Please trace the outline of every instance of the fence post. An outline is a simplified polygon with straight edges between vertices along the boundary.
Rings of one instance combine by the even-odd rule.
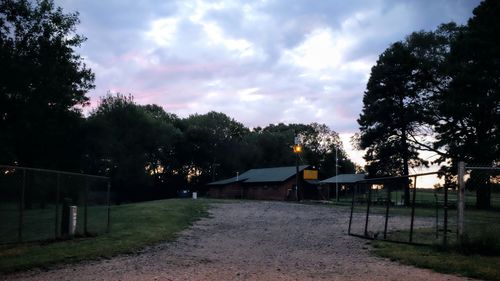
[[[84,235],[88,235],[88,200],[89,184],[89,180],[87,177],[85,180],[85,184],[84,203]]]
[[[412,203],[411,218],[410,233],[409,242],[412,243],[413,241],[414,220],[415,214],[415,205],[417,188],[416,181],[417,181],[417,177],[415,175],[414,180],[414,186],[413,190]]]
[[[443,245],[446,246],[447,246],[448,218],[448,190],[450,183],[450,179],[448,178],[445,179],[444,192],[444,203],[443,210],[444,208],[443,235]]]
[[[434,191],[435,203],[435,233],[436,239],[440,238],[439,237],[439,209],[438,192],[437,194],[438,190],[437,187]]]
[[[53,238],[57,239],[59,235],[58,229],[59,227],[59,210],[60,192],[60,173],[58,173],[57,176],[56,193],[55,212],[55,237]]]
[[[348,235],[352,234],[351,233],[351,229],[353,214],[354,209],[355,199],[356,190],[358,186],[358,183],[356,183],[356,184],[352,186],[352,196],[351,209],[349,222],[348,231]]]
[[[27,170],[23,169],[23,177],[22,181],[20,197],[19,206],[19,216],[18,237],[18,241],[22,243],[22,236],[24,220],[24,203],[25,199],[26,179],[26,171]]]
[[[457,212],[458,216],[457,229],[458,240],[460,245],[462,244],[464,236],[464,220],[465,198],[465,183],[464,179],[465,173],[465,164],[462,160],[458,164],[458,191],[457,189],[458,195]]]
[[[388,223],[389,212],[391,201],[391,186],[390,184],[386,187],[387,189],[387,196],[385,217],[384,232],[384,239],[388,238],[387,237],[387,233]]]
[[[368,236],[368,231],[369,215],[370,211],[371,195],[372,185],[370,184],[368,184],[369,188],[368,189],[367,208],[366,213],[366,218],[365,222],[364,235],[367,236]]]
[[[107,187],[107,225],[106,232],[109,233],[110,231],[110,215],[111,211],[110,204],[110,195],[111,183],[109,179],[108,178]]]

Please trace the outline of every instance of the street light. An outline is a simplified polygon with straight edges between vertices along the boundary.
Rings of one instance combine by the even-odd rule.
[[[294,145],[293,149],[294,153],[295,153],[297,154],[302,152],[302,146],[301,148],[300,144],[298,145]]]
[[[296,190],[296,195],[297,201],[300,201],[299,194],[300,194],[299,189],[299,153],[303,152],[302,151],[302,146],[301,148],[299,137],[296,135],[294,139],[293,153],[294,152],[296,156],[296,186],[295,184]]]

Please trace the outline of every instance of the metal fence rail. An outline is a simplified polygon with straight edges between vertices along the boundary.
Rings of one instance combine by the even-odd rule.
[[[439,184],[438,172],[431,172],[406,176],[389,177],[369,179],[357,182],[352,191],[351,210],[348,233],[352,235],[370,239],[376,239],[401,243],[420,244],[448,243],[449,234],[456,226],[456,220],[450,216],[450,212],[456,212],[456,197],[452,199],[449,195],[450,183]],[[435,188],[429,188],[429,182],[434,182]],[[408,186],[409,192],[405,190],[404,186]]]
[[[112,198],[110,181],[108,177],[52,170],[4,165],[0,165],[0,244],[59,239],[63,236],[61,227],[62,221],[63,206],[68,204],[78,206],[76,236],[92,235],[110,231],[110,207]]]
[[[500,252],[500,239],[494,238],[500,229],[498,222],[500,218],[500,169],[496,167],[467,166],[461,163],[456,175],[444,175],[438,172],[434,172],[403,176],[378,178],[359,181],[350,189],[351,199],[351,210],[347,234],[369,239],[375,239],[403,243],[433,245],[437,244],[444,245],[452,244],[461,246],[468,243],[476,247],[481,247],[486,243]],[[486,191],[488,204],[478,204],[480,195]],[[404,191],[405,186],[409,187],[409,193]]]

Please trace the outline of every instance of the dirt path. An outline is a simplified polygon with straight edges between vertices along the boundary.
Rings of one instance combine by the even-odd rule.
[[[212,217],[201,220],[190,229],[182,233],[176,242],[162,244],[145,250],[135,255],[122,256],[111,259],[63,267],[45,272],[36,271],[9,276],[9,280],[198,280],[390,280],[469,280],[464,278],[436,273],[431,271],[403,265],[369,255],[367,241],[346,235],[348,212],[344,209],[279,202],[261,202],[256,201],[233,204],[220,204],[211,210]]]

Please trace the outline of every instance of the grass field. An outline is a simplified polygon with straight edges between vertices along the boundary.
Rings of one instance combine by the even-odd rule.
[[[438,248],[430,246],[417,246],[402,244],[388,243],[390,242],[374,241],[372,252],[383,257],[406,264],[413,265],[418,267],[427,268],[444,273],[458,274],[469,277],[490,280],[500,280],[500,256],[470,255],[465,255],[459,252],[448,250],[441,250]]]
[[[500,212],[490,212],[474,210],[470,210],[466,212],[466,240],[464,244],[459,246],[456,240],[456,233],[450,232],[447,248],[442,245],[442,236],[438,239],[435,238],[435,229],[431,228],[426,228],[416,229],[414,235],[414,240],[423,243],[428,243],[430,246],[418,246],[377,241],[374,242],[373,252],[378,255],[407,264],[425,268],[429,268],[439,272],[459,274],[470,277],[491,280],[500,280],[500,238],[498,234],[500,231]],[[391,233],[390,239],[398,241],[407,241],[408,237],[408,231],[399,231]],[[451,216],[456,215],[455,211],[450,213]]]
[[[417,191],[415,195],[415,200],[416,204],[425,205],[433,205],[437,203],[443,205],[445,195],[443,190],[426,189],[422,188],[417,188]],[[465,200],[466,206],[474,207],[476,203],[476,193],[472,191],[467,191],[465,194]],[[372,195],[372,201],[376,203],[377,199],[386,201],[387,195],[384,190],[373,190]],[[391,201],[401,205],[402,201],[403,191],[401,190],[391,192]],[[491,193],[491,207],[500,209],[500,193]],[[448,200],[449,204],[456,204],[457,200],[457,192],[449,189],[448,194]],[[413,188],[410,193],[410,199],[413,195]]]
[[[9,272],[37,267],[44,267],[61,263],[68,263],[91,259],[104,258],[123,253],[130,253],[149,245],[162,241],[168,241],[175,238],[176,233],[188,227],[196,220],[207,215],[207,210],[210,200],[172,199],[133,204],[126,204],[112,207],[111,232],[94,237],[80,238],[65,241],[45,243],[31,243],[12,245],[0,245],[0,272]],[[46,231],[50,233],[54,233],[54,226],[46,230],[41,230],[37,228],[26,230],[26,235],[36,235],[35,231]],[[89,209],[89,217],[103,212],[99,207],[95,209]],[[89,229],[102,226],[89,225]],[[50,212],[49,216],[54,213]]]
[[[420,246],[397,243],[385,242],[376,239],[373,243],[373,253],[402,263],[430,269],[444,273],[458,274],[470,277],[491,280],[500,280],[500,222],[500,198],[498,193],[492,195],[492,210],[486,211],[474,209],[476,197],[474,193],[467,192],[466,200],[467,206],[465,213],[465,227],[466,239],[464,244],[458,246],[456,232],[457,227],[456,192],[449,192],[449,198],[450,206],[448,210],[448,245],[443,247],[443,222],[444,210],[442,206],[444,196],[442,192],[436,193],[432,190],[422,190],[418,189],[416,195],[416,202],[415,215],[417,219],[422,218],[429,223],[429,227],[416,228],[413,235],[413,242],[425,244],[429,246]],[[394,205],[390,206],[389,217],[389,225],[393,216],[406,217],[410,220],[412,208]],[[409,228],[390,232],[386,238],[394,241],[409,242]],[[385,201],[380,200],[384,204],[371,204],[370,211],[371,216],[384,216],[386,211]],[[354,207],[354,212],[365,214],[367,209],[367,204],[361,200]],[[372,193],[372,200],[376,202],[377,196],[385,199],[387,194],[381,191]],[[402,192],[390,194],[393,202],[401,201]],[[365,225],[364,215],[362,220],[356,222]],[[436,214],[438,218],[438,225],[435,224]],[[436,200],[439,206],[436,213]]]
[[[56,224],[55,209],[55,205],[48,205],[43,209],[28,209],[24,211],[23,220],[22,241],[25,242],[56,239],[56,234],[55,230]],[[4,204],[0,210],[0,220],[4,226],[0,230],[0,243],[12,243],[18,241],[19,217],[19,211],[16,205],[11,206]],[[99,205],[101,206],[88,206],[87,229],[90,234],[98,234],[106,232],[107,226],[107,206]],[[77,219],[77,236],[83,235],[84,229],[84,207],[79,205]],[[59,231],[62,214],[59,208],[57,227]]]

